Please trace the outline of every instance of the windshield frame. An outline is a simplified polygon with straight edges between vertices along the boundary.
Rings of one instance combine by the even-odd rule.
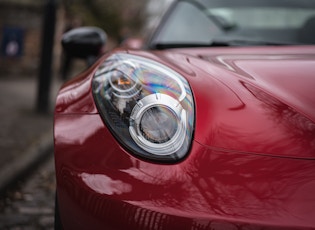
[[[234,41],[240,41],[240,37],[232,38],[229,42],[229,39],[223,39],[222,42],[216,39],[215,38],[213,44],[210,40],[209,43],[170,43],[163,43],[165,44],[159,42],[159,37],[167,25],[166,25],[179,4],[183,2],[187,2],[194,5],[197,8],[202,11],[208,11],[208,7],[216,6],[216,2],[220,2],[219,8],[225,5],[221,2],[227,2],[232,5],[240,6],[239,1],[237,4],[235,1],[225,0],[213,0],[209,1],[195,0],[177,0],[172,3],[157,27],[149,38],[146,43],[146,48],[151,49],[179,48],[182,47],[184,48],[189,47],[200,47],[221,46],[225,46],[238,45],[242,46],[246,45],[246,39],[239,44]],[[254,6],[269,6],[271,5],[277,7],[289,3],[289,8],[299,6],[299,8],[311,9],[315,9],[315,2],[310,8],[309,0],[301,0],[301,2],[297,2],[292,0],[285,0],[278,2],[267,3],[263,0],[259,0],[252,4]],[[307,45],[302,43],[294,42],[283,41],[283,43],[275,41],[271,41],[257,40],[256,42],[252,42],[255,40],[247,40],[249,41],[248,45],[259,45],[260,42],[262,46],[263,45]],[[225,32],[224,25],[213,16],[213,18],[211,14],[207,14],[207,17],[215,24]],[[242,5],[248,6],[254,1],[250,0],[243,0]]]
[[[202,10],[206,9],[205,6],[198,1],[184,0],[174,0],[168,9],[163,16],[159,24],[151,34],[151,35],[147,40],[146,44],[146,48],[151,49],[163,49],[164,47],[163,45],[158,42],[157,41],[160,34],[169,20],[169,19],[173,14],[177,7],[182,2],[187,2],[194,5],[198,9]],[[178,47],[191,47],[208,46],[208,44],[191,44],[185,43],[187,44],[182,44]],[[166,49],[167,48],[177,48],[179,44],[165,44]],[[214,19],[214,23],[216,24],[217,23]]]

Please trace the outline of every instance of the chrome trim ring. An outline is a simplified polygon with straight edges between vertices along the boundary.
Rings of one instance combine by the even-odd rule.
[[[131,136],[136,143],[143,149],[148,152],[152,154],[159,155],[169,155],[179,150],[185,140],[186,120],[186,112],[183,108],[179,102],[172,97],[165,94],[156,93],[149,95],[138,101],[138,102],[131,112],[130,121],[129,131]],[[155,143],[147,139],[143,134],[141,130],[141,124],[142,118],[147,111],[156,107],[165,109],[172,113],[176,119],[177,125],[177,129],[173,136],[167,141],[162,143]]]

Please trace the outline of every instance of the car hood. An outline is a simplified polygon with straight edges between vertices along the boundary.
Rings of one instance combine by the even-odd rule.
[[[302,53],[294,53],[290,54],[286,53],[274,53],[248,54],[217,55],[200,55],[199,57],[210,62],[219,64],[223,67],[255,82],[255,85],[259,87],[274,97],[282,101],[306,116],[314,122],[315,120],[315,95],[314,91],[315,83],[315,53],[308,54]]]
[[[239,48],[180,49],[174,50],[160,54],[167,63],[176,68],[180,68],[182,72],[189,80],[195,97],[196,109],[196,121],[195,140],[199,143],[212,148],[219,148],[228,151],[237,151],[258,154],[266,154],[276,156],[315,159],[315,55],[315,47],[301,47]]]

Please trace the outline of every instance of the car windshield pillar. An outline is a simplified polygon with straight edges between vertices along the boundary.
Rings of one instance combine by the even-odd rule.
[[[211,42],[211,38],[218,35],[223,34],[224,30],[217,22],[211,19],[206,13],[206,9],[204,9],[199,5],[195,3],[183,1],[180,1],[173,10],[167,19],[167,23],[162,26],[156,35],[154,40],[151,42],[154,44],[171,44],[175,45],[181,44],[185,45],[190,44],[207,45]]]

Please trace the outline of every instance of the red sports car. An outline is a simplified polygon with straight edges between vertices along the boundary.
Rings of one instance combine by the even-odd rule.
[[[315,229],[315,0],[180,0],[173,3],[152,34],[143,43],[142,49],[134,49],[127,40],[124,46],[113,50],[98,58],[89,69],[64,85],[58,94],[54,118],[55,160],[57,185],[56,200],[56,228],[71,229],[177,229],[184,230]],[[63,39],[65,49],[70,55],[90,58],[96,55],[105,38],[105,34],[97,28],[80,28],[69,32]]]

